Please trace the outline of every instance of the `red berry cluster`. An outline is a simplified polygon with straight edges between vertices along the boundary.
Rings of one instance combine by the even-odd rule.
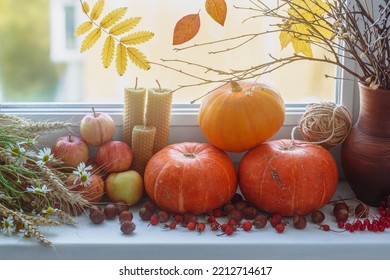
[[[384,201],[381,204],[378,208],[379,216],[371,211],[369,207],[365,204],[361,202],[354,206],[347,205],[347,203],[343,201],[344,202],[338,202],[334,204],[333,213],[335,217],[337,222],[338,228],[343,229],[350,232],[359,231],[364,231],[366,230],[374,232],[383,232],[386,228],[390,228],[390,211],[386,210],[389,209],[389,204]]]
[[[191,231],[196,231],[200,233],[206,230],[207,226],[212,231],[221,231],[220,235],[232,235],[238,231],[243,231],[248,232],[254,229],[260,229],[265,227],[269,221],[273,228],[279,233],[283,233],[287,224],[287,219],[279,214],[273,214],[268,216],[260,212],[257,208],[250,206],[248,202],[244,200],[240,194],[235,194],[231,201],[219,208],[213,210],[204,217],[204,219],[192,214],[171,214],[166,211],[157,209],[156,205],[150,201],[143,203],[139,211],[139,215],[142,220],[149,222],[149,225],[162,225],[163,228],[172,230],[177,228],[178,225]]]
[[[289,219],[277,213],[267,214],[263,213],[256,208],[251,206],[240,194],[235,194],[231,201],[221,207],[210,212],[206,216],[202,217],[187,213],[185,214],[171,214],[166,211],[157,209],[156,205],[150,201],[145,202],[139,210],[139,215],[143,221],[149,221],[149,225],[162,225],[163,228],[173,230],[179,226],[188,230],[200,233],[204,231],[208,228],[212,231],[219,232],[218,236],[225,235],[229,236],[239,231],[249,232],[255,229],[265,228],[268,223],[274,228],[277,233],[284,233],[290,220],[296,229],[304,229],[307,225],[307,220],[305,215],[294,216]],[[330,225],[325,223],[325,214],[319,210],[314,211],[310,214],[310,218],[313,223],[319,226],[319,229],[325,231],[342,232],[346,231],[353,232],[358,230],[362,231],[366,230],[376,232],[381,232],[390,227],[390,195],[378,208],[380,215],[379,217],[371,212],[369,207],[363,203],[359,203],[354,206],[348,205],[344,200],[333,203],[333,214],[337,222],[338,230],[332,229]]]

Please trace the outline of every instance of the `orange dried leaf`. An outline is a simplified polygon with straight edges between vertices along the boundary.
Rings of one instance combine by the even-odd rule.
[[[225,22],[227,14],[227,6],[225,0],[206,0],[205,5],[207,13],[218,23],[223,26]]]
[[[177,45],[182,44],[192,39],[198,32],[200,28],[200,18],[199,13],[197,14],[190,14],[183,17],[177,22],[174,29],[173,40],[173,45]]]

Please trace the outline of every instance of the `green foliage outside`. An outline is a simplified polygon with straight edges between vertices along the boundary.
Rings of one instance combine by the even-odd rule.
[[[0,0],[0,83],[4,101],[12,102],[27,101],[53,101],[59,77],[59,67],[54,64],[50,61],[50,26],[49,22],[50,18],[49,9],[50,0]]]

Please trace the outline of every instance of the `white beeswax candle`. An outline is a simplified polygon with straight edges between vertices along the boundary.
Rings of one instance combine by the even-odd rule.
[[[145,121],[147,126],[154,126],[156,129],[156,134],[154,144],[153,153],[157,152],[163,148],[168,145],[169,141],[170,117],[172,104],[172,91],[168,89],[154,88],[148,90],[147,104],[146,115]]]
[[[145,117],[146,95],[146,88],[125,88],[124,95],[124,103],[123,126],[123,130],[122,141],[126,142],[132,149],[132,132],[135,125],[143,125],[145,122]]]
[[[132,144],[133,156],[132,169],[136,171],[143,176],[145,169],[146,165],[153,154],[153,149],[155,138],[156,132],[156,128],[152,126],[137,125],[133,127],[132,136]]]

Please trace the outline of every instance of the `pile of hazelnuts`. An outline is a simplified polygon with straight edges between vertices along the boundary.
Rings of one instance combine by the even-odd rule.
[[[122,233],[127,234],[131,234],[136,229],[136,225],[132,222],[133,220],[133,213],[129,210],[129,206],[123,202],[116,203],[112,203],[108,204],[102,208],[99,206],[95,205],[89,208],[89,218],[93,224],[100,224],[107,220],[113,220],[118,217],[120,224],[120,229]]]

